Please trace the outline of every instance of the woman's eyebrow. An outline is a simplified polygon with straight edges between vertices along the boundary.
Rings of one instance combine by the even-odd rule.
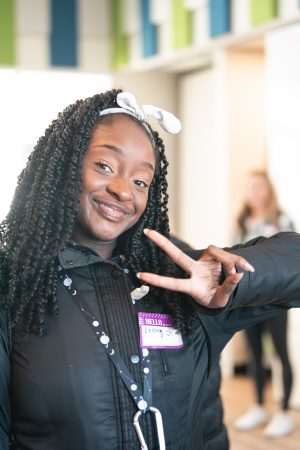
[[[144,160],[143,165],[147,167],[154,172],[155,170],[155,169],[152,164],[146,161],[145,162]]]
[[[122,154],[123,152],[122,148],[118,147],[114,145],[108,144],[100,144],[102,145],[98,145],[95,147],[106,148],[115,152],[119,154]],[[146,161],[145,160],[142,164],[146,167],[155,172],[155,170],[154,166],[150,163]]]

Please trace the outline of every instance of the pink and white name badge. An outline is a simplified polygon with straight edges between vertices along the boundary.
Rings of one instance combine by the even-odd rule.
[[[162,314],[139,312],[138,314],[140,338],[140,348],[155,348],[174,349],[183,347],[183,342],[181,333],[172,326],[172,321],[170,316],[166,314]]]

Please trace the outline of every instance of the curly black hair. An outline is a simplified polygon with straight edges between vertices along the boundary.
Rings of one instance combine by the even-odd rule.
[[[114,120],[113,115],[99,116],[99,111],[116,105],[116,95],[122,90],[112,90],[77,102],[67,107],[47,129],[38,142],[28,160],[26,168],[21,172],[9,213],[0,226],[0,248],[1,260],[0,283],[5,293],[5,300],[10,309],[11,323],[13,327],[20,323],[30,332],[42,335],[46,328],[46,314],[58,314],[58,305],[56,296],[57,280],[57,254],[66,247],[71,238],[77,214],[82,183],[81,173],[83,155],[87,148],[91,134],[97,126]],[[156,158],[156,172],[149,190],[149,196],[146,208],[138,223],[120,237],[118,243],[118,250],[126,256],[129,269],[134,273],[141,271],[159,272],[171,276],[183,275],[177,266],[142,233],[145,227],[154,229],[169,237],[167,178],[167,161],[163,142],[157,133],[151,129]],[[194,313],[193,303],[182,295],[164,290],[152,289],[151,294],[154,299],[159,295],[165,306],[165,310],[173,317],[174,325],[185,333],[190,331]],[[142,123],[132,117],[143,129],[147,132]]]

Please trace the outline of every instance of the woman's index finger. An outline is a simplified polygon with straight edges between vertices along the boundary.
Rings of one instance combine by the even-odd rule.
[[[155,286],[173,291],[181,292],[189,294],[189,285],[187,279],[182,279],[170,277],[162,276],[156,274],[145,272],[140,272],[136,274],[139,279],[148,283]]]
[[[195,261],[187,255],[168,239],[157,231],[148,229],[144,229],[144,232],[147,237],[164,251],[174,262],[188,273],[190,273],[191,267]]]

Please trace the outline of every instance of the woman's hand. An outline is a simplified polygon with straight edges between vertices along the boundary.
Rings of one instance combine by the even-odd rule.
[[[150,284],[173,291],[177,291],[185,293],[192,297],[200,304],[206,307],[213,308],[218,308],[226,306],[232,293],[243,275],[243,273],[236,273],[236,266],[246,271],[254,271],[254,269],[244,258],[232,254],[214,246],[210,246],[205,250],[200,259],[196,261],[188,256],[177,247],[173,243],[156,231],[144,229],[146,236],[167,253],[170,258],[187,273],[190,277],[186,279],[182,279],[162,276],[150,273],[142,272],[137,274],[138,278]],[[222,284],[220,284],[221,274],[221,263],[229,274]]]

